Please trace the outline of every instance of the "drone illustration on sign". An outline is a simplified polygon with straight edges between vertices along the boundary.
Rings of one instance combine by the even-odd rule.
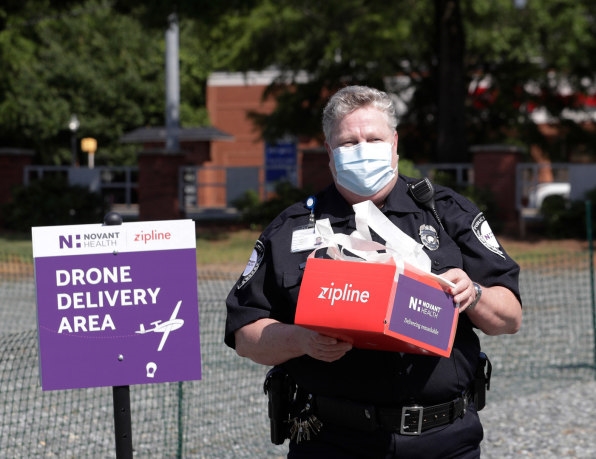
[[[161,340],[158,347],[158,352],[162,350],[165,343],[170,332],[178,329],[182,327],[184,323],[183,319],[176,318],[180,308],[182,301],[179,301],[176,306],[169,320],[163,322],[160,320],[152,322],[153,328],[145,329],[144,325],[141,322],[139,331],[135,331],[135,333],[140,334],[145,334],[150,332],[163,333]]]

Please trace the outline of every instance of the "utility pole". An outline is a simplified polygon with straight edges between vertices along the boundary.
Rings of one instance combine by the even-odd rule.
[[[179,130],[180,122],[179,117],[180,95],[179,70],[179,31],[178,18],[176,13],[172,13],[168,18],[168,28],[165,33],[166,53],[165,59],[166,65],[165,71],[166,93],[166,143],[165,147],[168,152],[179,152]]]

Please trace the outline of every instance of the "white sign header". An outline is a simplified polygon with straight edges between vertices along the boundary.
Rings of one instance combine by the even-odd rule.
[[[196,240],[194,224],[193,220],[169,220],[165,221],[141,222],[127,222],[120,225],[103,225],[99,224],[37,227],[32,227],[33,258],[55,256],[79,255],[115,252],[133,252],[196,248]]]

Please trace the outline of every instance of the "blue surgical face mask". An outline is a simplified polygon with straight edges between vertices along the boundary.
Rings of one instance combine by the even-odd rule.
[[[384,188],[395,176],[397,172],[397,167],[392,168],[392,144],[385,142],[363,142],[349,147],[338,147],[333,150],[333,155],[335,166],[335,176],[337,184],[359,196],[366,197],[372,196]]]

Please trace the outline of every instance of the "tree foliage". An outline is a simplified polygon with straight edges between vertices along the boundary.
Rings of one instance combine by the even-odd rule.
[[[4,228],[23,233],[29,232],[31,227],[38,226],[68,225],[73,224],[89,224],[101,222],[109,208],[106,200],[99,194],[91,192],[84,186],[69,186],[67,179],[63,177],[52,177],[34,181],[28,186],[22,185],[14,189],[12,201],[0,207]]]
[[[585,143],[590,135],[577,124],[565,118],[564,113],[570,109],[582,108],[581,97],[593,92],[596,85],[596,18],[592,0],[528,0],[523,8],[515,9],[510,0],[496,0],[490,2],[468,1],[464,16],[467,26],[467,47],[466,64],[470,77],[479,78],[490,75],[492,79],[492,89],[476,100],[476,106],[470,106],[468,135],[477,141],[484,139],[490,142],[500,141],[511,135],[518,137],[524,144],[537,143],[549,150],[553,159],[568,160],[565,156],[559,156],[564,149],[548,144],[548,140],[537,132],[535,123],[530,121],[531,112],[537,107],[545,107],[553,118],[565,126],[567,147]]]
[[[428,159],[436,159],[440,133],[439,116],[447,123],[458,116],[464,119],[465,132],[443,127],[442,132],[452,136],[466,136],[467,144],[509,142],[513,136],[523,143],[543,141],[529,118],[532,108],[543,106],[578,136],[574,141],[585,141],[586,133],[575,124],[561,119],[562,111],[579,102],[560,97],[561,82],[569,83],[576,98],[594,86],[596,23],[591,0],[531,0],[519,9],[513,0],[452,0],[384,2],[359,0],[319,2],[315,0],[261,0],[247,14],[223,16],[217,30],[220,46],[228,51],[218,68],[244,71],[274,67],[283,72],[278,80],[271,85],[266,95],[275,95],[279,103],[275,112],[268,116],[254,116],[266,139],[281,137],[289,133],[299,137],[320,135],[319,123],[321,110],[329,94],[344,84],[361,83],[398,90],[398,95],[406,95],[407,111],[402,117],[400,129],[406,133],[399,145],[412,157],[426,151]],[[456,68],[458,55],[448,72],[461,71],[463,81],[448,81],[440,66],[445,57],[441,53],[441,24],[459,5],[463,31],[455,40],[463,40],[461,69]],[[494,83],[485,94],[466,97],[465,90],[469,84],[489,75]],[[466,145],[451,138],[449,156],[440,155],[441,159],[463,159],[456,149]],[[455,96],[440,105],[441,97],[454,90]],[[309,77],[303,82],[301,70]]]
[[[290,0],[285,1],[263,0],[246,15],[226,16],[221,23],[221,46],[229,50],[225,59],[218,64],[220,68],[234,68],[241,71],[256,69],[277,68],[283,73],[264,96],[275,95],[278,99],[278,109],[269,117],[256,117],[265,138],[271,140],[287,134],[313,137],[320,136],[320,113],[328,95],[345,84],[366,84],[383,88],[385,76],[394,75],[401,70],[406,71],[413,65],[422,65],[429,45],[428,40],[415,40],[412,36],[430,31],[426,19],[424,2],[405,1],[389,3],[380,1],[348,0],[344,1]]]
[[[164,30],[145,29],[136,18],[116,12],[108,1],[90,0],[80,4],[73,3],[68,10],[57,10],[48,7],[30,11],[26,1],[22,10],[7,19],[4,30],[0,31],[0,57],[5,67],[12,70],[0,76],[0,143],[32,148],[39,153],[39,162],[55,164],[69,163],[70,153],[68,122],[74,112],[81,122],[77,137],[97,137],[99,148],[96,162],[106,164],[125,164],[134,161],[134,147],[119,145],[118,140],[124,132],[146,125],[163,125],[165,100],[164,75]],[[203,84],[208,73],[197,60],[201,55],[196,49],[192,24],[181,26],[181,42],[189,46],[182,46],[181,61],[182,123],[206,124],[206,115]]]
[[[400,119],[400,156],[420,160],[460,160],[465,144],[492,143],[516,140],[524,144],[542,142],[554,153],[567,150],[546,142],[528,119],[534,107],[545,106],[553,117],[563,120],[566,143],[594,144],[593,135],[561,117],[568,109],[582,105],[581,95],[593,90],[596,65],[596,21],[592,0],[527,0],[522,8],[516,8],[514,0],[449,0],[388,2],[379,0],[161,0],[142,2],[130,0],[96,0],[51,2],[47,0],[5,0],[0,7],[0,119],[0,146],[30,147],[39,153],[39,163],[66,164],[70,161],[70,133],[67,126],[71,113],[76,113],[81,123],[77,136],[98,138],[97,164],[130,164],[135,160],[135,147],[120,145],[118,139],[125,132],[144,125],[164,124],[164,35],[168,16],[175,12],[180,19],[181,124],[186,126],[208,124],[205,84],[213,70],[238,71],[277,69],[281,74],[264,95],[278,98],[277,110],[267,116],[252,114],[267,141],[286,136],[320,138],[320,114],[329,94],[345,84],[366,84],[391,90],[403,112]],[[461,57],[455,52],[446,71],[452,76],[459,70],[462,76],[449,80],[442,71],[446,55],[445,33],[461,23],[461,29],[452,39],[461,40]],[[492,80],[488,90],[466,98],[465,89],[486,76]],[[563,83],[572,88],[561,98]]]

